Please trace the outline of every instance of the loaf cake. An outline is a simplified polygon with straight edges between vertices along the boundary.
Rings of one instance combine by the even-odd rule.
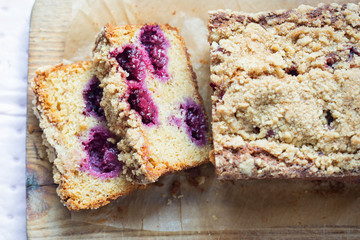
[[[99,86],[100,82],[95,76],[92,62],[81,62],[68,65],[62,64],[55,66],[39,69],[36,76],[31,83],[34,94],[34,111],[39,120],[43,133],[43,140],[46,145],[49,159],[53,164],[54,183],[58,184],[57,192],[65,206],[70,210],[86,209],[90,208],[94,209],[107,204],[110,200],[126,194],[137,187],[127,181],[122,174],[122,164],[118,159],[119,151],[116,147],[117,138],[107,128],[103,109],[101,108],[100,103],[102,96],[102,90]]]
[[[211,154],[211,160],[216,168],[216,174],[219,179],[278,178],[339,178],[359,176],[360,158],[360,111],[360,14],[359,5],[351,4],[340,5],[331,4],[314,7],[301,5],[296,9],[252,14],[223,10],[209,12],[209,41],[211,48],[211,85],[213,89],[212,102],[212,124],[214,149]]]
[[[111,130],[122,139],[117,145],[120,152],[120,159],[124,164],[124,173],[130,181],[142,184],[156,181],[163,174],[197,166],[208,161],[210,148],[208,127],[202,99],[199,94],[195,74],[192,69],[189,56],[183,41],[179,34],[178,30],[168,25],[147,24],[141,25],[114,26],[107,24],[98,35],[93,52],[93,58],[97,74],[103,88],[103,98],[101,102]]]

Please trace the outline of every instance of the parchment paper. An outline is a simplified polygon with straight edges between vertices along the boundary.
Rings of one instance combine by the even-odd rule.
[[[106,225],[120,228],[165,231],[208,231],[262,228],[266,227],[333,226],[355,226],[360,224],[360,184],[329,181],[273,180],[222,182],[215,179],[213,167],[209,164],[196,169],[161,178],[159,182],[145,190],[138,190],[99,209],[71,213],[72,219],[100,225]],[[189,50],[194,69],[198,78],[200,92],[204,99],[208,115],[211,111],[209,80],[209,53],[207,23],[208,11],[222,8],[252,12],[272,10],[296,7],[301,4],[317,5],[319,1],[298,1],[294,0],[262,1],[235,0],[229,1],[207,0],[196,1],[192,0],[175,1],[167,0],[125,0],[121,1],[109,0],[84,0],[73,3],[72,14],[72,23],[66,43],[64,60],[74,61],[91,59],[91,52],[96,35],[106,22],[118,25],[144,23],[167,23],[179,28]],[[343,3],[346,1],[321,1],[326,3],[333,2]]]

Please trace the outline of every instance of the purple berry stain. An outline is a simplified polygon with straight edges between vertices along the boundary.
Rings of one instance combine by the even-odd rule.
[[[356,47],[352,46],[349,50],[349,54],[348,61],[351,61],[354,57],[354,55],[360,56],[360,52],[359,51]]]
[[[195,103],[193,100],[189,99],[179,106],[184,112],[185,116],[184,121],[186,125],[186,129],[189,136],[192,140],[197,146],[202,146],[206,144],[206,134],[207,128],[205,116],[203,111],[199,104]]]
[[[141,117],[143,123],[147,125],[152,124],[156,124],[157,122],[158,114],[158,110],[149,93],[146,89],[142,88],[140,84],[130,84],[128,90],[129,94],[128,101],[132,110],[133,108]]]
[[[265,137],[267,138],[271,138],[275,136],[276,134],[274,130],[273,129],[269,129],[267,132]]]
[[[213,91],[215,91],[217,87],[217,85],[215,83],[211,82],[209,83],[211,84],[209,84]]]
[[[338,53],[333,52],[326,55],[326,66],[332,68],[334,68],[336,64],[340,61],[340,57],[336,54]]]
[[[140,82],[144,80],[146,75],[146,63],[143,58],[144,54],[143,53],[139,48],[132,46],[126,46],[123,51],[116,56],[116,59],[119,64],[123,69],[125,71],[129,74],[127,78],[128,81],[135,81]]]
[[[129,104],[131,109],[135,110],[140,116],[143,123],[147,125],[152,124],[156,124],[158,117],[158,110],[150,94],[147,90],[145,85],[146,71],[146,66],[150,64],[145,56],[146,52],[138,47],[131,45],[125,46],[122,52],[115,51],[112,55],[114,55],[121,68],[128,73],[127,82],[128,88],[127,92],[128,98],[127,100]]]
[[[99,79],[95,76],[93,76],[83,91],[83,96],[85,103],[85,107],[84,114],[89,116],[89,115],[101,120],[105,119],[104,111],[100,104],[103,94],[102,88],[100,87],[100,83]]]
[[[334,118],[330,110],[327,110],[325,114],[325,118],[327,122],[327,128],[330,130],[334,129],[333,128],[332,123],[334,122]]]
[[[82,169],[87,169],[90,174],[97,177],[104,178],[110,178],[115,177],[119,174],[122,169],[122,162],[118,161],[118,157],[119,151],[114,143],[107,140],[114,137],[112,133],[108,129],[103,126],[96,126],[90,130],[89,135],[89,139],[83,143],[84,148],[87,153],[88,157],[82,165]]]
[[[159,78],[164,81],[169,80],[169,75],[167,71],[168,60],[167,51],[169,47],[170,43],[166,38],[159,25],[146,25],[141,29],[140,40],[141,44],[145,47],[146,52],[147,52],[152,65],[154,69],[154,74]]]
[[[171,115],[168,119],[169,124],[175,126],[179,129],[181,128],[182,124],[182,119],[175,116],[176,115]]]

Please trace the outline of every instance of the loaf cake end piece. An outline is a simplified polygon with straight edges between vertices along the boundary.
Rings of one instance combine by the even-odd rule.
[[[313,7],[303,5],[295,9],[250,14],[225,10],[213,11],[209,13],[209,40],[211,48],[211,85],[214,91],[212,98],[212,124],[214,149],[211,153],[218,179],[275,178],[297,178],[354,177],[359,176],[360,158],[360,114],[360,19],[359,5],[353,4],[338,5],[332,4]]]

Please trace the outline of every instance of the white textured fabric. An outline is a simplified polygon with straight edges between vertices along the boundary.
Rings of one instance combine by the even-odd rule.
[[[26,119],[27,66],[28,58],[28,44],[31,9],[35,0],[0,0],[0,108],[0,199],[0,240],[5,239],[26,239],[26,207],[25,184],[25,168],[26,162],[25,153]]]

